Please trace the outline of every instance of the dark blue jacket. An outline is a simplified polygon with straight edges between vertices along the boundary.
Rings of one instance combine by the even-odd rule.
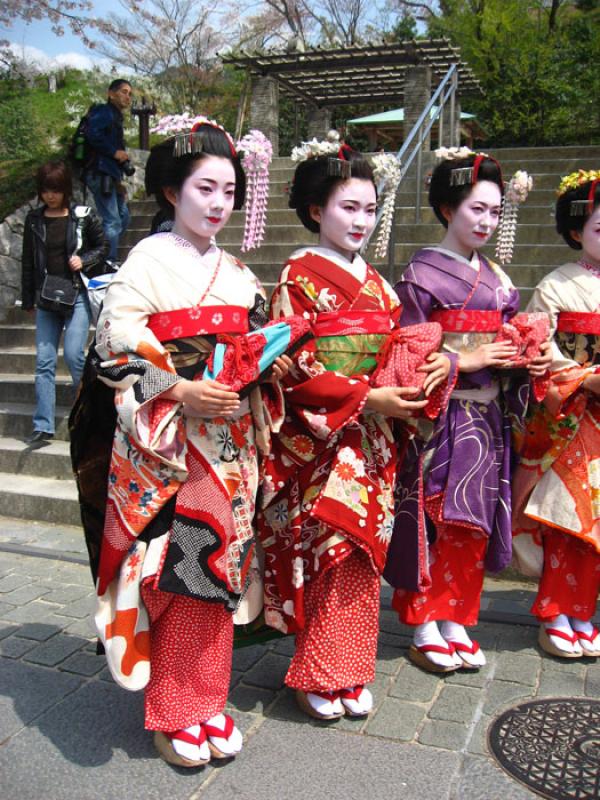
[[[123,117],[121,111],[110,102],[94,107],[90,112],[87,134],[88,142],[97,153],[96,161],[92,169],[93,172],[107,174],[119,181],[122,176],[121,166],[114,158],[114,153],[118,150],[125,150],[123,127]]]

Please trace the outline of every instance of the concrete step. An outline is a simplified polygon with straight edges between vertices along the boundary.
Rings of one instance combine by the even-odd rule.
[[[35,403],[35,379],[33,374],[0,373],[0,403]],[[73,391],[71,379],[60,375],[56,379],[56,402],[58,406],[70,407],[73,399]]]
[[[19,347],[0,347],[0,362],[5,369],[10,369],[11,373],[20,374],[34,374],[36,358],[35,343],[27,347],[23,346]],[[59,356],[57,364],[57,375],[68,378],[69,372],[63,357],[62,348],[59,352]]]
[[[74,480],[59,480],[45,477],[5,473],[0,473],[0,515],[76,526],[80,521],[80,513],[76,487]]]
[[[18,402],[0,402],[0,437],[12,437],[21,439],[29,435],[32,431],[32,420],[35,408],[34,403]],[[56,411],[56,426],[55,439],[64,441],[68,440],[68,418],[70,410],[69,406],[57,406]]]
[[[54,479],[69,480],[73,477],[72,473],[68,441],[52,440],[41,448],[37,449],[30,449],[22,440],[11,437],[0,437],[0,472],[15,475],[36,475]]]
[[[0,324],[0,348],[13,347],[35,347],[35,325],[25,326],[18,324],[7,322]],[[19,314],[23,313],[19,309]]]
[[[0,516],[0,548],[7,550],[12,549],[32,555],[44,555],[48,557],[61,557],[77,563],[88,564],[87,551],[82,529],[80,524],[73,525],[34,521],[7,516]]]

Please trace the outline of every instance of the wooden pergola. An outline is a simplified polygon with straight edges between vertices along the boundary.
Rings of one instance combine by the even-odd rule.
[[[275,155],[278,151],[279,93],[291,96],[308,106],[308,136],[324,136],[331,123],[331,109],[342,106],[366,104],[387,107],[405,106],[405,129],[414,123],[435,89],[453,63],[458,65],[458,80],[461,95],[482,92],[480,84],[468,65],[462,61],[460,50],[444,38],[382,43],[287,52],[273,51],[222,55],[221,60],[247,72],[251,80],[250,105],[250,125],[260,129],[272,140]]]
[[[256,76],[270,77],[276,80],[284,93],[297,97],[318,108],[328,108],[352,104],[395,103],[403,100],[407,69],[417,65],[431,67],[433,87],[441,80],[453,63],[459,64],[459,81],[462,95],[481,91],[481,85],[469,67],[461,59],[460,50],[444,38],[424,40],[413,40],[389,44],[382,43],[332,49],[318,48],[304,52],[250,53],[222,56],[223,62],[232,64]]]

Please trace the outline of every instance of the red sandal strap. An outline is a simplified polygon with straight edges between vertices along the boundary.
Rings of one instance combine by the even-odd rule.
[[[336,690],[320,690],[312,689],[306,691],[306,694],[311,694],[332,702],[338,697],[340,696],[340,692]]]
[[[339,696],[341,699],[354,700],[358,701],[364,689],[364,685],[358,685],[353,688],[346,688],[339,691]]]
[[[427,644],[419,646],[414,645],[418,651],[425,654],[428,652],[434,652],[446,655],[453,655],[455,651],[455,647],[452,642],[448,642],[446,646],[439,645],[433,644]]]
[[[201,725],[200,728],[200,732],[198,736],[194,736],[194,735],[185,730],[181,730],[172,732],[164,732],[164,735],[171,740],[176,740],[197,746],[201,746],[206,740],[206,735]]]
[[[225,719],[224,729],[207,723],[202,724],[202,729],[206,736],[222,738],[228,740],[234,728],[234,721],[230,715],[224,715]]]
[[[591,644],[595,640],[599,633],[598,629],[595,627],[593,627],[591,634],[586,633],[583,631],[579,631],[574,628],[574,632],[578,639],[583,639]]]
[[[578,636],[575,632],[571,635],[567,634],[567,633],[557,629],[545,627],[546,633],[553,636],[563,639],[574,645],[578,640]]]
[[[452,645],[457,652],[464,652],[469,654],[474,655],[480,651],[480,647],[479,643],[475,640],[471,640],[471,645],[468,645],[465,643],[452,640],[448,640]]]

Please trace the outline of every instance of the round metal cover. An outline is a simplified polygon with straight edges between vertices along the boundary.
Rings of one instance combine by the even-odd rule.
[[[600,701],[570,698],[558,698],[533,701],[521,704],[505,712],[495,719],[488,729],[488,740],[491,753],[510,775],[541,796],[555,800],[591,800],[600,798]]]

